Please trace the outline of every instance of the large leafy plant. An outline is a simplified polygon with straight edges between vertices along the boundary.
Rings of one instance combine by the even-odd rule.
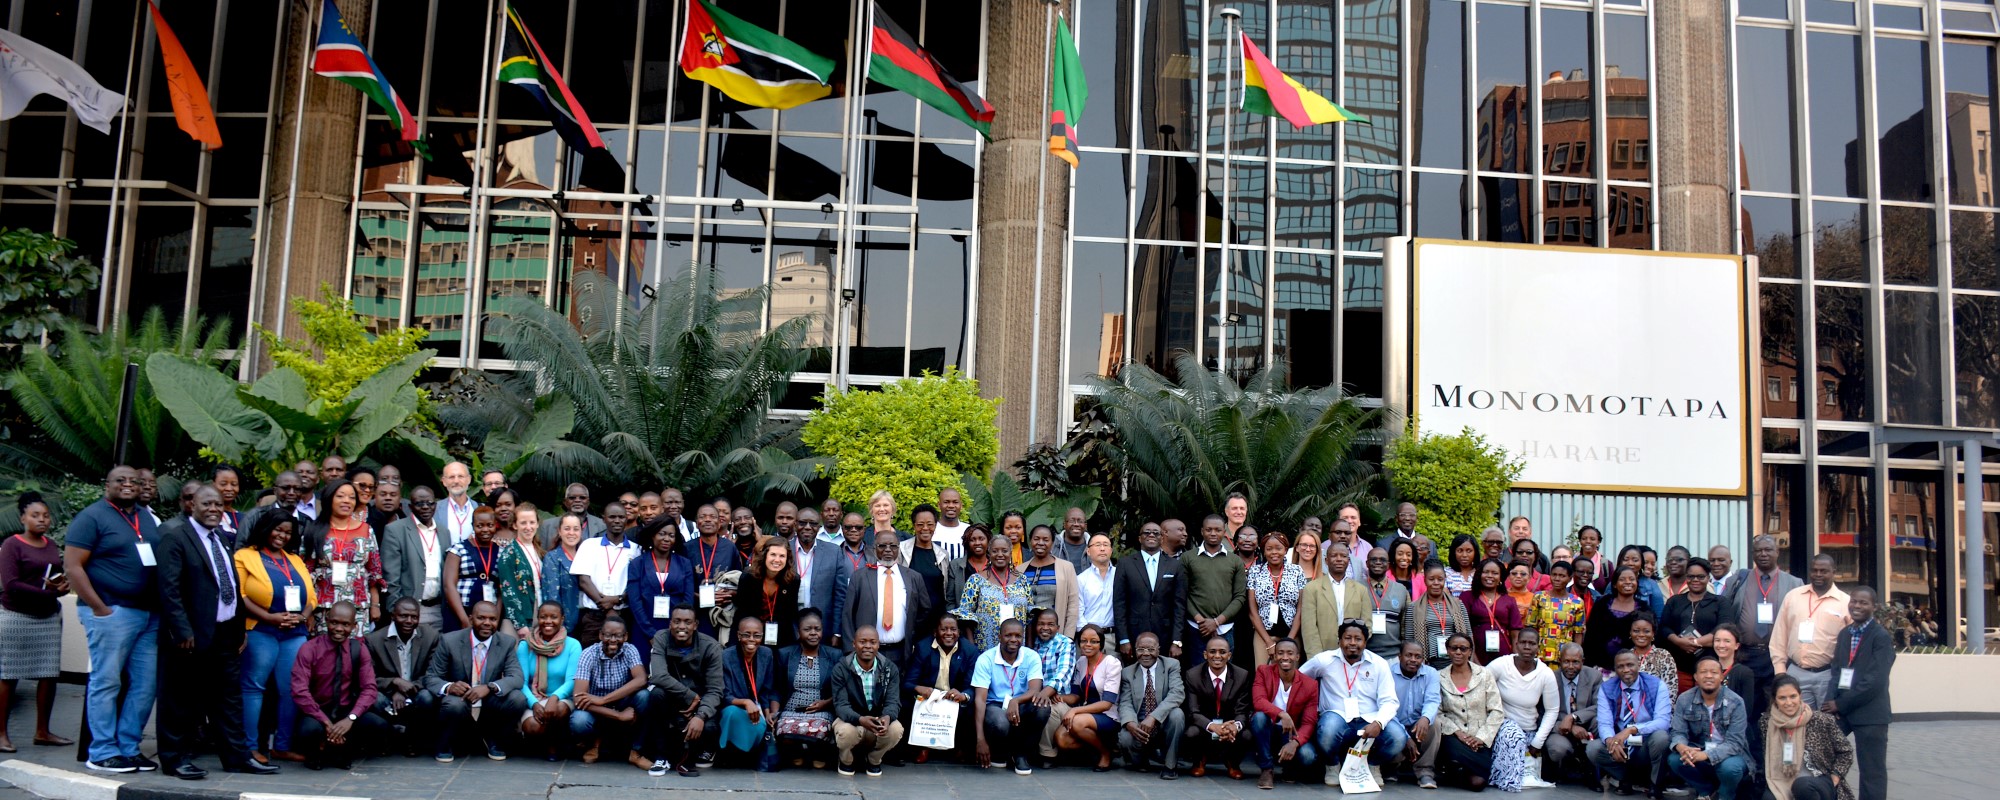
[[[418,352],[430,332],[422,327],[400,327],[372,336],[351,302],[327,284],[321,284],[321,301],[298,298],[296,305],[307,340],[303,342],[282,339],[259,325],[256,330],[269,346],[273,365],[297,372],[304,381],[310,396],[335,403],[348,395],[359,383]],[[429,418],[428,402],[420,395],[420,421]]]
[[[971,522],[985,524],[997,530],[1002,515],[1010,511],[1022,512],[1029,530],[1038,525],[1047,525],[1060,529],[1070,507],[1081,508],[1087,516],[1095,514],[1101,501],[1101,493],[1099,487],[1072,487],[1066,493],[1055,494],[1028,487],[1004,470],[995,470],[989,478],[982,479],[978,473],[968,472],[961,476],[958,484],[966,504],[965,519]]]
[[[935,503],[941,490],[958,486],[961,473],[981,475],[992,469],[998,454],[997,400],[980,397],[978,383],[949,366],[944,375],[930,374],[883,384],[879,391],[858,389],[827,393],[804,427],[801,438],[814,452],[832,458],[830,495],[850,508],[864,507],[875,491],[888,490],[897,502],[897,526],[907,526],[910,511],[921,503]]]
[[[519,466],[508,475],[558,485],[574,480],[605,488],[678,487],[694,497],[728,493],[758,504],[772,494],[803,498],[820,461],[794,457],[795,427],[769,419],[768,412],[805,360],[801,346],[811,319],[793,319],[763,334],[741,321],[759,319],[769,293],[763,289],[720,295],[712,268],[694,268],[661,284],[655,301],[635,310],[629,296],[597,272],[576,275],[570,311],[523,303],[490,315],[490,334],[522,369],[511,375],[484,374],[489,387],[476,402],[445,405],[439,416],[451,428],[476,434],[486,443],[483,461]]]
[[[4,382],[14,401],[34,426],[0,447],[0,458],[25,473],[51,479],[66,477],[98,482],[115,455],[117,418],[127,362],[143,363],[154,353],[169,353],[215,372],[231,365],[216,361],[217,354],[229,346],[229,328],[226,320],[210,325],[195,316],[176,328],[169,328],[159,308],[151,309],[135,327],[122,322],[104,334],[89,334],[71,319],[57,321],[51,347],[27,347],[19,366],[5,375]],[[136,386],[127,461],[157,467],[192,462],[199,452],[159,400],[149,374],[141,369]]]
[[[1398,499],[1415,504],[1419,511],[1417,531],[1434,540],[1441,548],[1456,534],[1478,536],[1485,527],[1494,524],[1505,493],[1523,469],[1523,462],[1469,427],[1456,434],[1418,433],[1413,418],[1402,435],[1389,449],[1384,465]]]
[[[273,370],[252,384],[243,385],[210,365],[170,353],[156,353],[147,359],[146,371],[164,405],[190,437],[203,445],[206,453],[225,463],[250,465],[262,480],[269,480],[298,460],[336,454],[354,461],[379,442],[392,441],[423,455],[439,468],[447,457],[440,444],[409,426],[418,410],[420,392],[412,381],[436,353],[423,349],[367,377],[336,402],[313,396],[304,377],[288,366]]]
[[[101,276],[100,268],[83,257],[72,254],[76,245],[75,241],[21,228],[0,232],[0,340],[17,343],[37,342],[45,332],[61,327],[64,322],[63,308],[67,304],[94,291]]]
[[[1286,390],[1282,365],[1261,370],[1242,387],[1225,374],[1202,367],[1192,356],[1182,355],[1176,362],[1178,380],[1170,380],[1144,365],[1128,365],[1117,378],[1092,379],[1109,437],[1097,447],[1122,477],[1128,514],[1156,519],[1174,517],[1195,524],[1206,515],[1220,512],[1229,493],[1242,492],[1248,499],[1251,522],[1259,527],[1291,531],[1307,516],[1328,516],[1345,502],[1366,500],[1378,472],[1365,453],[1384,442],[1388,410],[1363,406],[1339,388]]]

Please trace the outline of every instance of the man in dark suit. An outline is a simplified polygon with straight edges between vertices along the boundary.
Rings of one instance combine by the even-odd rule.
[[[875,629],[879,637],[880,653],[897,667],[899,674],[909,666],[909,651],[919,638],[914,632],[918,622],[928,617],[932,602],[921,576],[900,563],[900,538],[895,531],[880,531],[875,534],[874,546],[876,562],[873,568],[857,572],[851,576],[843,614],[845,631],[858,631],[864,625]],[[885,587],[895,592],[885,604]]]
[[[158,745],[164,773],[186,780],[201,780],[208,773],[192,762],[205,720],[219,728],[222,763],[227,771],[271,775],[279,769],[252,761],[244,732],[239,653],[246,638],[239,593],[222,526],[225,507],[214,487],[203,485],[193,493],[193,516],[179,516],[161,527],[157,558],[162,614],[160,629]]]
[[[459,728],[471,719],[471,709],[476,703],[482,707],[478,722],[485,738],[488,759],[503,762],[507,756],[500,743],[513,732],[528,704],[520,692],[524,677],[516,655],[517,637],[497,631],[501,614],[493,602],[483,601],[475,604],[471,612],[472,628],[443,637],[433,653],[425,679],[426,688],[439,699],[436,761],[447,764],[455,759],[454,746]]]
[[[1603,678],[1599,669],[1585,668],[1583,647],[1573,642],[1562,644],[1558,654],[1559,670],[1556,677],[1559,694],[1559,706],[1556,726],[1546,741],[1544,753],[1548,766],[1544,773],[1548,780],[1560,780],[1567,767],[1584,766],[1571,763],[1572,758],[1582,759],[1588,744],[1595,737],[1598,694]]]
[[[1149,521],[1142,526],[1139,535],[1140,550],[1122,559],[1115,568],[1113,591],[1113,623],[1118,643],[1117,649],[1122,663],[1133,663],[1133,645],[1142,634],[1151,633],[1158,638],[1166,657],[1178,659],[1181,654],[1186,609],[1185,588],[1180,575],[1178,559],[1162,550],[1162,525]]]
[[[1250,740],[1247,729],[1252,707],[1253,682],[1249,671],[1232,664],[1232,648],[1229,639],[1218,636],[1209,638],[1203,652],[1203,662],[1184,672],[1186,728],[1182,746],[1190,755],[1192,777],[1203,777],[1210,760],[1221,760],[1233,780],[1244,778],[1240,765]]]
[[[1872,587],[1860,585],[1850,589],[1848,611],[1851,622],[1840,634],[1834,649],[1833,697],[1822,704],[1822,711],[1836,714],[1843,730],[1854,736],[1856,761],[1859,769],[1859,800],[1883,800],[1888,796],[1886,766],[1888,729],[1892,714],[1889,690],[1890,673],[1896,657],[1892,635],[1873,620],[1877,595]]]
[[[397,599],[391,609],[392,624],[378,629],[363,639],[375,671],[375,681],[378,694],[373,710],[395,725],[403,728],[407,752],[414,752],[418,742],[430,741],[424,737],[434,723],[438,704],[437,696],[424,688],[423,683],[440,637],[436,629],[420,623],[421,609],[415,598],[404,596]]]

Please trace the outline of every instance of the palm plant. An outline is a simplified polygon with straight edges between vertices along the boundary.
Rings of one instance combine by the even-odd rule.
[[[635,310],[621,288],[592,271],[577,274],[571,314],[535,303],[491,315],[491,330],[507,357],[523,364],[521,372],[482,376],[491,389],[477,403],[445,405],[439,416],[449,427],[486,432],[488,465],[518,466],[509,478],[626,487],[678,487],[694,497],[729,492],[755,503],[770,495],[803,496],[821,460],[795,458],[797,426],[771,422],[768,413],[806,357],[801,346],[812,320],[792,319],[763,334],[757,330],[768,289],[719,294],[712,269],[696,268],[661,285],[655,301]]]
[[[153,353],[171,353],[199,362],[209,362],[230,345],[227,321],[208,324],[196,316],[175,329],[168,326],[159,308],[148,311],[136,327],[123,322],[101,336],[87,333],[73,320],[63,319],[56,324],[58,346],[28,348],[19,367],[5,374],[4,385],[36,430],[24,440],[0,444],[0,458],[23,473],[100,480],[116,449],[116,427],[126,363],[143,363]],[[136,464],[159,466],[185,464],[196,459],[199,449],[162,405],[145,370],[139,370],[127,460]]]
[[[1365,407],[1338,387],[1289,391],[1283,386],[1283,366],[1266,367],[1240,387],[1226,374],[1203,368],[1191,355],[1177,358],[1178,380],[1170,380],[1144,365],[1128,365],[1117,378],[1093,378],[1108,440],[1098,445],[1123,481],[1126,505],[1133,512],[1152,519],[1179,518],[1194,526],[1206,515],[1220,512],[1229,493],[1240,492],[1247,496],[1252,525],[1292,530],[1307,516],[1328,516],[1345,502],[1366,500],[1379,471],[1363,454],[1388,440],[1389,410]]]

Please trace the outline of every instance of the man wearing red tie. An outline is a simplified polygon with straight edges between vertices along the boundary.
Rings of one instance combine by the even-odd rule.
[[[900,540],[893,530],[876,533],[874,544],[875,563],[850,576],[843,616],[844,630],[855,631],[865,625],[875,628],[879,636],[881,655],[896,665],[899,674],[907,671],[910,648],[920,637],[914,630],[916,622],[929,618],[932,601],[920,575],[899,562]]]
[[[1210,761],[1217,760],[1224,764],[1230,777],[1240,781],[1244,776],[1239,767],[1251,739],[1247,731],[1252,707],[1252,679],[1248,671],[1231,663],[1232,649],[1228,639],[1216,635],[1208,640],[1203,651],[1204,662],[1189,669],[1184,676],[1187,725],[1182,746],[1193,766],[1189,775],[1202,778]]]

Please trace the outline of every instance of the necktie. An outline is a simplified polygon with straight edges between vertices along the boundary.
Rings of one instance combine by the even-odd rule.
[[[227,598],[233,597],[236,593],[233,582],[232,570],[227,566],[231,563],[223,550],[218,537],[212,531],[207,538],[212,566],[215,576],[220,597]]]
[[[343,695],[342,688],[343,679],[342,674],[342,657],[346,648],[345,643],[333,646],[332,661],[332,691],[330,696],[335,704],[340,703]]]
[[[487,652],[487,644],[483,642],[475,642],[473,648],[473,655],[472,682],[482,681]]]
[[[1215,717],[1220,718],[1222,715],[1222,698],[1221,693],[1222,691],[1223,679],[1218,677],[1214,679],[1215,695],[1215,704],[1216,710]]]
[[[882,570],[884,577],[884,588],[882,594],[882,606],[880,617],[882,628],[887,631],[895,628],[894,593],[896,589],[894,567],[889,565],[883,565]]]
[[[1149,718],[1152,712],[1157,708],[1159,699],[1150,669],[1144,669],[1144,691],[1140,711],[1141,718]]]

